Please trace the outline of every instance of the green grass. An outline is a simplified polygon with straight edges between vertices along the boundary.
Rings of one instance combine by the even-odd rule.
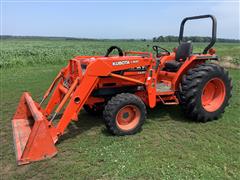
[[[144,41],[129,41],[131,42],[111,40],[107,41],[88,41],[80,40],[82,41],[70,40],[47,40],[25,39],[12,39],[10,40],[0,40],[1,51],[0,58],[0,68],[4,67],[25,66],[35,66],[41,64],[62,64],[67,62],[67,60],[77,55],[104,55],[107,49],[112,45],[117,45],[125,50],[148,51],[152,51],[151,47],[154,44],[156,44],[166,48],[171,51],[175,47],[177,47],[177,43],[154,43],[150,41],[142,42]],[[216,43],[215,47],[217,50],[217,54],[221,57],[228,56],[232,57],[232,61],[236,64],[240,64],[240,47],[239,43]],[[202,43],[194,43],[194,52],[202,52],[206,44]],[[150,45],[149,47],[146,45]]]
[[[61,137],[60,142],[56,145],[59,151],[57,156],[51,159],[17,167],[15,161],[15,156],[12,137],[11,120],[23,91],[30,91],[35,101],[40,101],[41,97],[60,69],[66,64],[68,59],[75,55],[93,54],[104,54],[107,48],[112,45],[117,45],[126,50],[148,50],[147,44],[152,42],[96,41],[20,40],[1,40],[0,69],[1,76],[0,83],[1,90],[0,105],[1,112],[0,117],[0,161],[1,166],[0,175],[1,179],[50,179],[54,178],[59,179],[140,179],[240,179],[240,109],[240,70],[230,70],[230,74],[233,79],[233,95],[229,106],[221,119],[207,123],[195,123],[187,120],[183,115],[179,106],[159,106],[149,112],[147,120],[143,127],[143,131],[133,136],[120,137],[112,136],[107,132],[101,118],[91,116],[82,111],[78,122],[70,124],[65,135]],[[239,44],[219,43],[216,48],[220,56],[227,56],[240,57]],[[163,43],[162,46],[171,49],[177,45],[176,43]],[[195,51],[200,51],[204,44],[196,44]]]
[[[240,112],[239,108],[240,104],[240,75],[238,70],[231,70],[230,72],[234,82],[233,97],[230,104],[222,118],[216,121],[203,124],[190,122],[183,116],[179,107],[159,106],[149,112],[147,120],[143,127],[143,131],[133,136],[119,137],[112,136],[107,132],[103,123],[100,117],[93,117],[82,111],[78,122],[69,124],[68,131],[61,139],[57,147],[59,151],[57,156],[51,159],[23,166],[17,167],[15,163],[15,157],[12,138],[11,119],[14,113],[21,94],[26,90],[30,91],[34,99],[39,101],[43,93],[59,70],[61,66],[47,66],[31,67],[4,69],[1,70],[1,124],[0,128],[1,142],[1,167],[0,176],[4,179],[24,179],[28,178],[39,179],[65,178],[112,179],[140,178],[145,179],[157,179],[161,178],[168,179],[226,179],[240,179],[240,117]]]

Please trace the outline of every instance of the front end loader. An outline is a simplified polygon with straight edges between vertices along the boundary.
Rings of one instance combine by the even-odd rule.
[[[211,15],[188,17],[183,20],[180,28],[179,45],[175,51],[171,52],[159,46],[152,46],[156,56],[149,52],[123,52],[119,47],[113,46],[109,48],[105,56],[77,56],[70,60],[67,66],[60,70],[58,74],[44,95],[40,103],[35,102],[28,92],[24,92],[21,98],[15,114],[12,121],[13,132],[17,163],[19,165],[50,158],[57,154],[56,143],[71,121],[78,121],[78,116],[81,110],[83,109],[92,114],[101,114],[109,132],[115,135],[130,135],[139,132],[146,118],[146,106],[153,108],[159,103],[167,105],[181,105],[186,115],[196,121],[206,122],[220,117],[228,103],[231,93],[232,86],[231,79],[228,75],[227,71],[218,65],[210,62],[218,60],[215,51],[212,47],[216,40],[216,19]],[[186,21],[211,17],[213,24],[211,43],[200,53],[192,53],[192,42],[183,42],[183,37],[184,25]],[[118,55],[109,55],[115,48],[118,52]],[[46,106],[42,105],[47,101]]]

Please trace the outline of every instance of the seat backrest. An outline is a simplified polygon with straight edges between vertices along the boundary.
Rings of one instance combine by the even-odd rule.
[[[184,61],[192,54],[193,46],[192,48],[192,43],[190,42],[180,42],[182,43],[178,46],[176,54],[176,58],[175,59],[180,62],[180,61]]]

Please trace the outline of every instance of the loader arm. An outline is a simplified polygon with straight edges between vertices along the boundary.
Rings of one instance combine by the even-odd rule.
[[[57,154],[57,150],[55,144],[63,133],[72,120],[78,120],[78,115],[83,106],[98,83],[101,77],[109,77],[113,76],[117,78],[124,78],[125,80],[144,85],[147,82],[125,77],[120,75],[115,75],[115,71],[123,70],[143,66],[152,68],[151,64],[153,61],[151,54],[146,54],[145,52],[144,56],[133,56],[111,57],[82,57],[80,56],[70,60],[68,65],[62,69],[44,95],[40,104],[33,101],[29,93],[25,92],[22,96],[16,113],[12,121],[16,155],[18,165],[49,158]],[[87,59],[90,59],[88,64],[85,70],[82,70],[81,66],[81,62]],[[57,114],[61,112],[62,109],[63,113],[58,123],[54,123]],[[46,108],[41,107],[43,102],[50,96]],[[150,76],[147,72],[145,76]],[[63,107],[66,107],[63,111]]]
[[[131,60],[129,64],[127,62],[125,65],[119,66],[114,66],[114,63],[127,61],[128,57],[122,57],[120,62],[118,59],[117,62],[114,58],[111,60],[106,60],[106,58],[100,58],[89,65],[83,77],[79,82],[75,90],[72,94],[69,102],[64,112],[62,117],[59,122],[56,128],[57,136],[59,136],[63,134],[65,129],[71,121],[72,120],[76,120],[78,119],[78,115],[83,106],[86,102],[88,98],[97,84],[99,80],[99,77],[106,76],[112,76],[113,74],[112,72],[120,70],[132,68],[140,65],[145,66],[150,64],[151,60],[151,58],[146,59],[142,57],[142,60],[139,60],[139,57],[136,57]],[[134,79],[129,79],[127,80],[136,82],[138,81]],[[139,83],[145,84],[145,82],[137,82]],[[76,61],[76,63],[81,63],[78,61]],[[51,123],[50,126],[54,126]]]

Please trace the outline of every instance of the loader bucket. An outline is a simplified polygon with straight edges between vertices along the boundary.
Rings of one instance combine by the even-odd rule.
[[[54,143],[48,123],[49,122],[46,118],[42,113],[37,103],[34,102],[29,93],[25,92],[21,98],[15,114],[12,121],[13,135],[17,163],[18,165],[25,164],[35,161],[37,161],[52,157],[57,154],[57,150]]]

